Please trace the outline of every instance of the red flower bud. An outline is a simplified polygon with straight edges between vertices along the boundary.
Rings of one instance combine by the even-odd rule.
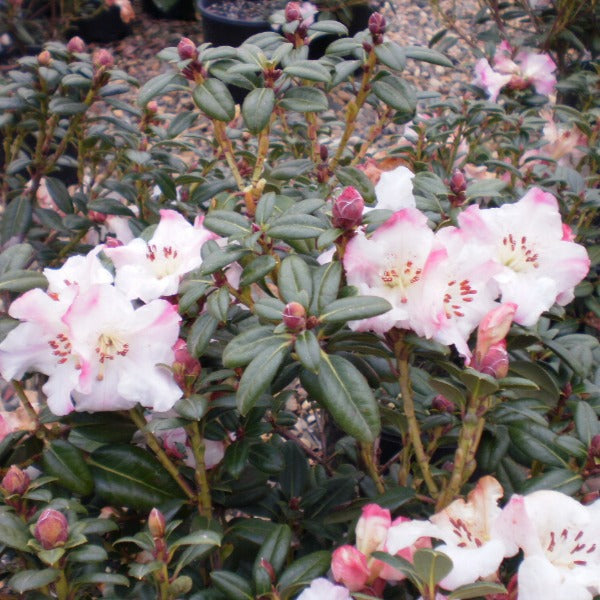
[[[35,537],[45,550],[49,550],[63,545],[68,539],[69,528],[67,518],[60,512],[53,509],[45,509],[38,519],[34,531]]]
[[[5,491],[10,495],[22,495],[28,488],[30,483],[30,479],[28,475],[18,467],[16,465],[12,465],[2,480],[0,484]]]
[[[375,12],[370,17],[368,23],[368,28],[370,33],[374,36],[380,36],[385,33],[386,29],[386,22],[385,18],[381,13]]]
[[[452,193],[456,195],[464,193],[466,189],[466,179],[463,173],[458,169],[456,169],[453,174],[450,180],[450,189]]]
[[[73,36],[68,42],[66,47],[68,51],[73,53],[78,52],[84,52],[86,47],[84,42],[79,36]]]
[[[473,364],[473,368],[482,373],[490,375],[498,379],[505,377],[508,373],[509,363],[508,353],[506,349],[506,342],[504,339],[490,346],[486,354],[480,359],[476,359]]]
[[[359,192],[353,186],[348,186],[343,191],[334,201],[332,209],[333,223],[334,227],[340,228],[348,230],[357,226],[361,223],[364,206],[364,200]]]
[[[299,331],[304,329],[306,325],[306,310],[299,302],[291,302],[286,305],[282,314],[283,318],[283,322],[288,329],[292,331]]]
[[[589,453],[588,451],[590,457],[600,459],[600,434],[595,434],[592,438],[590,442]]]
[[[93,63],[96,68],[102,68],[100,67],[109,68],[114,66],[114,57],[108,50],[100,49],[93,53]]]
[[[39,53],[38,58],[37,56],[38,64],[41,66],[48,66],[51,62],[52,58],[50,52],[46,50],[43,50],[43,51]]]
[[[319,148],[319,152],[320,158],[322,162],[326,162],[328,158],[329,154],[328,148],[325,144],[321,144]]]
[[[437,395],[432,402],[432,408],[441,412],[446,412],[450,413],[455,411],[456,407],[454,403],[443,395]]]
[[[186,60],[190,59],[194,60],[198,58],[198,53],[195,45],[189,38],[183,37],[180,41],[177,47],[178,53],[181,60]]]
[[[195,378],[201,373],[201,364],[196,358],[192,357],[188,350],[186,341],[181,338],[179,338],[173,347],[175,358],[173,365],[173,370],[176,381],[180,387],[185,388],[186,377],[190,377]]]
[[[302,20],[302,13],[300,4],[297,2],[289,2],[285,8],[285,18],[288,23],[299,20]]]
[[[165,534],[166,528],[166,522],[164,514],[159,510],[157,508],[153,508],[150,513],[148,519],[148,525],[150,533],[153,538],[163,538]]]

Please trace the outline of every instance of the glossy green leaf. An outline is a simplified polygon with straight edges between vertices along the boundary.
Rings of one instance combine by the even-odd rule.
[[[316,336],[311,330],[305,330],[297,335],[294,348],[299,360],[305,368],[314,373],[318,373],[321,361],[321,349]]]
[[[420,61],[451,68],[453,65],[449,59],[441,53],[426,47],[418,46],[405,46],[403,50],[407,58],[411,58]]]
[[[261,395],[267,391],[278,370],[289,351],[292,341],[289,339],[284,339],[276,347],[269,347],[258,353],[252,361],[247,366],[240,380],[236,396],[237,404],[239,410],[244,416],[252,408]]]
[[[99,545],[87,544],[69,552],[68,557],[68,562],[77,562],[86,563],[101,562],[108,559],[108,555],[105,549]]]
[[[273,335],[273,327],[265,326],[250,329],[242,333],[231,340],[223,352],[223,364],[227,367],[231,368],[244,366],[248,364],[255,358],[257,354],[271,348],[278,347],[283,341],[292,339],[289,334],[285,334]]]
[[[335,174],[342,185],[355,187],[360,193],[367,203],[374,203],[376,199],[374,187],[372,183],[364,172],[354,167],[343,167],[337,169]]]
[[[331,560],[331,553],[325,550],[321,550],[306,555],[296,560],[283,572],[278,581],[278,587],[282,599],[287,599],[295,592],[299,590],[301,585],[308,585],[312,580],[325,574],[329,568]]]
[[[45,179],[46,185],[48,192],[59,209],[66,213],[73,213],[73,206],[71,197],[64,183],[60,180],[53,177],[47,176]]]
[[[24,194],[13,199],[6,207],[2,216],[1,233],[2,242],[6,242],[13,237],[25,233],[29,227],[32,217],[32,206],[30,201]]]
[[[280,323],[282,319],[282,314],[285,308],[285,304],[277,298],[265,297],[258,300],[255,304],[254,309],[257,316],[264,320]]]
[[[329,104],[327,96],[319,89],[311,87],[292,87],[286,91],[283,97],[280,101],[280,105],[285,109],[300,112],[321,112],[329,109]]]
[[[156,76],[145,83],[140,89],[138,93],[137,102],[138,106],[143,107],[151,100],[160,94],[166,91],[169,85],[174,79],[176,75],[172,72]]]
[[[270,175],[273,179],[284,180],[288,180],[296,178],[312,169],[314,167],[314,163],[309,159],[293,159],[295,160],[290,160],[280,163],[273,168]],[[258,209],[257,211],[257,218],[258,216]]]
[[[239,478],[247,464],[250,446],[249,441],[243,438],[228,446],[225,452],[223,463],[223,467],[230,475],[236,479]]]
[[[557,445],[558,435],[547,428],[531,422],[519,422],[509,427],[509,430],[512,442],[520,451],[532,460],[537,460],[545,465],[566,468],[568,465],[568,454]]]
[[[206,304],[207,312],[216,320],[223,323],[227,321],[227,315],[230,303],[230,295],[227,287],[221,287],[209,295]]]
[[[318,61],[310,60],[303,60],[301,61],[297,61],[289,65],[284,68],[284,73],[289,76],[296,77],[310,81],[325,83],[329,83],[331,79],[331,75],[328,69]]]
[[[372,90],[375,95],[389,106],[394,109],[405,115],[413,115],[416,109],[416,95],[412,86],[403,80],[391,75],[387,75],[373,82],[372,86]]]
[[[257,134],[265,128],[269,124],[275,105],[275,95],[272,88],[256,88],[249,93],[244,100],[242,106],[242,115],[246,126],[251,133]]]
[[[198,358],[205,352],[218,327],[218,319],[207,311],[196,318],[189,331],[187,341],[187,347],[193,357]]]
[[[10,588],[20,594],[33,590],[39,589],[52,583],[57,580],[60,574],[60,570],[53,568],[48,568],[39,570],[24,570],[19,572],[10,579],[8,583]]]
[[[406,56],[404,50],[396,43],[392,41],[385,41],[381,44],[375,46],[375,53],[379,62],[390,68],[401,72],[404,69],[406,61]]]
[[[440,552],[430,549],[418,549],[413,556],[413,565],[416,573],[421,580],[426,583],[428,589],[433,590],[437,584],[449,574],[452,569],[452,561],[448,556]]]
[[[250,446],[249,457],[249,462],[259,470],[270,475],[279,474],[284,467],[284,459],[282,453],[278,448],[271,444],[262,442]]]
[[[574,415],[575,425],[578,437],[586,446],[590,445],[592,438],[600,433],[600,422],[594,409],[587,402],[580,400],[576,403]]]
[[[175,404],[174,409],[179,416],[191,421],[200,421],[207,411],[208,410],[209,402],[206,396],[197,394],[193,394],[189,396],[182,398]]]
[[[235,103],[226,85],[216,78],[209,78],[193,90],[193,98],[198,107],[207,115],[211,118],[219,121],[230,122],[235,116]]]
[[[464,392],[456,386],[450,383],[447,379],[437,378],[430,378],[429,383],[433,390],[444,396],[458,407],[465,406],[466,400]]]
[[[77,577],[72,581],[73,585],[78,586],[89,584],[104,584],[124,586],[129,586],[129,581],[126,576],[114,573],[97,572],[95,573],[87,573]]]
[[[261,565],[264,560],[271,566],[276,574],[279,573],[285,562],[289,551],[292,539],[292,532],[289,526],[284,524],[279,524],[272,530],[263,543],[257,553],[253,568],[253,576],[256,587],[256,591],[258,595],[269,592],[271,585],[271,579],[267,570]]]
[[[216,588],[222,592],[228,600],[254,600],[254,594],[252,588],[245,578],[230,571],[221,570],[211,572],[210,576]]]
[[[0,544],[23,551],[28,551],[28,547],[27,543],[31,537],[27,528],[23,520],[13,513],[2,511],[0,514]]]
[[[58,439],[51,442],[49,446],[45,449],[42,455],[42,464],[46,474],[56,477],[59,483],[73,493],[84,496],[90,494],[93,490],[94,485],[91,473],[80,450],[66,441]]]
[[[255,258],[244,268],[240,280],[240,286],[245,287],[262,279],[272,271],[276,267],[277,262],[273,256],[269,255],[262,255]]]
[[[282,261],[279,272],[278,281],[280,294],[285,303],[298,302],[305,307],[309,307],[309,302],[312,295],[312,276],[309,268],[303,259],[295,255],[290,255]]]
[[[403,573],[414,582],[418,580],[419,578],[413,564],[407,560],[399,556],[393,556],[381,551],[372,552],[373,557],[384,562],[394,568]]]
[[[380,419],[378,406],[372,391],[364,377],[353,364],[340,356],[327,354],[322,352],[320,369],[317,376],[305,370],[301,378],[303,383],[309,394],[328,410],[342,430],[362,442],[373,442],[380,431]]]
[[[208,545],[213,546],[220,546],[222,536],[217,532],[210,530],[196,530],[169,543],[169,547],[170,551],[174,551],[177,547],[188,545],[200,545],[204,546]]]
[[[228,237],[230,236],[247,235],[251,230],[251,225],[247,218],[239,213],[233,211],[221,210],[213,210],[207,214],[203,222],[204,227],[222,236]]]
[[[305,490],[308,483],[309,473],[309,467],[306,456],[298,446],[293,441],[289,441],[284,444],[282,449],[285,463],[285,467],[279,477],[279,482],[282,492],[287,499],[297,498],[301,497]]]
[[[20,293],[36,288],[46,288],[48,284],[46,277],[42,273],[38,273],[34,271],[22,270],[14,270],[4,274],[0,278],[0,291],[4,291]]]
[[[368,318],[385,313],[392,309],[391,304],[385,299],[374,296],[353,296],[335,300],[323,309],[319,317],[320,321],[325,323],[344,322]]]
[[[467,388],[471,394],[474,394],[478,397],[483,397],[493,393],[498,390],[499,386],[498,380],[493,377],[470,368],[467,368],[459,372],[459,378]]]
[[[0,254],[0,276],[10,271],[17,270],[25,270],[28,265],[33,261],[34,255],[33,247],[27,243],[20,243],[9,247]]]
[[[582,476],[569,469],[563,468],[551,469],[541,475],[539,475],[529,478],[520,485],[518,491],[521,493],[526,494],[541,490],[554,490],[569,495],[574,495],[581,490],[581,487],[584,482]]]
[[[146,451],[136,446],[126,445],[103,446],[91,454],[89,461],[97,493],[108,502],[121,506],[129,506],[141,510],[149,510],[169,500],[182,498],[182,492],[175,482],[156,459]]]
[[[331,261],[331,262],[321,266],[313,271],[313,290],[311,308],[311,313],[320,313],[324,308],[332,303],[338,296],[341,281],[342,271],[341,263],[337,261]]]

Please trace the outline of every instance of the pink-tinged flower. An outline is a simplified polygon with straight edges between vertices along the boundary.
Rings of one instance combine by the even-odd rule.
[[[54,549],[65,544],[68,539],[69,529],[68,522],[64,514],[54,509],[46,509],[41,514],[37,521],[34,531],[34,535],[37,540],[42,546],[46,550]]]
[[[379,180],[375,186],[376,204],[370,207],[366,206],[364,210],[365,213],[375,209],[383,209],[397,211],[406,208],[413,208],[416,206],[413,191],[412,180],[415,174],[406,167],[401,165],[390,171],[381,171]]]
[[[434,241],[434,234],[428,226],[426,216],[416,209],[407,208],[397,212],[381,226],[369,238],[360,232],[348,242],[343,261],[348,283],[358,288],[360,294],[383,297],[391,303],[393,308],[382,315],[352,323],[352,327],[360,331],[371,330],[382,333],[387,331],[393,327],[413,329],[419,334],[423,334],[422,321],[413,324],[412,313],[418,304],[422,303],[422,277],[427,265],[440,259],[439,253],[432,253]]]
[[[165,536],[166,528],[166,520],[164,515],[161,511],[154,507],[149,514],[148,519],[148,526],[150,533],[153,538],[162,538]]]
[[[498,379],[504,377],[508,374],[509,366],[509,358],[505,339],[492,345],[482,359],[474,361],[472,367],[482,373],[490,375]]]
[[[550,95],[554,90],[556,83],[556,78],[553,73],[556,69],[556,65],[548,54],[522,51],[518,53],[515,60],[520,65],[520,77],[525,81],[533,86],[538,94]]]
[[[115,285],[131,299],[139,298],[145,302],[164,296],[176,294],[182,276],[201,265],[200,249],[205,242],[218,236],[203,227],[201,217],[197,218],[193,226],[187,222],[183,216],[172,210],[160,210],[161,219],[151,239],[147,242],[138,237],[126,245],[115,248],[105,248],[105,252],[112,260],[116,268]]]
[[[468,208],[458,218],[461,229],[481,246],[481,251],[491,251],[493,260],[502,268],[492,276],[497,283],[504,303],[514,303],[518,306],[514,319],[517,323],[527,326],[534,325],[542,312],[549,309],[555,302],[563,306],[574,298],[574,288],[587,274],[590,262],[585,247],[563,239],[563,228],[556,198],[538,188],[533,188],[517,203],[504,205],[499,208],[481,210],[476,204]]]
[[[328,580],[324,578],[317,578],[311,582],[310,587],[304,589],[304,591],[298,596],[297,600],[351,600],[350,591],[345,587],[333,584]]]
[[[439,260],[425,273],[421,303],[416,305],[414,321],[422,323],[418,329],[439,342],[448,345],[453,344],[461,355],[469,358],[471,353],[467,343],[471,333],[480,322],[484,315],[496,305],[495,300],[498,294],[497,285],[491,277],[500,270],[493,260],[490,252],[474,243],[462,230],[452,227],[446,227],[435,233],[435,240],[446,250]]]
[[[523,550],[524,558],[518,570],[518,600],[572,600],[590,600],[600,593],[600,500],[589,506],[584,506],[574,499],[557,491],[542,490],[525,496],[514,495],[504,509],[500,524],[513,545],[514,553],[519,548]]]
[[[478,363],[482,361],[492,346],[502,342],[508,333],[518,307],[515,303],[504,303],[492,309],[482,318],[478,328],[476,348],[475,351],[475,359]]]
[[[120,291],[109,285],[97,285],[76,297],[62,320],[68,326],[72,353],[77,359],[71,368],[80,375],[72,395],[77,411],[127,410],[138,404],[160,411],[168,411],[181,396],[181,391],[170,372],[164,365],[171,365],[174,360],[173,347],[179,335],[180,318],[175,307],[166,301],[156,300],[136,309]]]
[[[487,93],[490,100],[495,102],[497,99],[501,89],[510,82],[512,75],[499,73],[494,70],[486,59],[483,58],[478,60],[475,66],[475,76],[473,82],[475,86],[483,88]]]
[[[194,469],[196,468],[196,463],[187,434],[184,428],[180,427],[175,429],[163,430],[159,430],[156,434],[162,442],[167,453],[175,458],[183,460],[184,464]],[[224,442],[206,439],[204,441],[205,449],[204,460],[206,469],[212,469],[224,459],[225,447]]]
[[[374,552],[383,548],[391,522],[391,515],[389,509],[385,509],[375,504],[368,504],[362,508],[362,513],[356,525],[356,548],[368,558]]]
[[[365,586],[369,577],[369,571],[367,565],[367,557],[355,547],[350,545],[344,545],[335,549],[332,555],[331,568],[333,576],[336,581],[341,583],[352,592],[359,591]]]

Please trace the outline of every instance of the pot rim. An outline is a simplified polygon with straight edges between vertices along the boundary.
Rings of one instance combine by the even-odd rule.
[[[207,8],[219,1],[217,0],[197,0],[197,5],[202,17],[208,16],[212,20],[223,24],[232,25],[232,24],[247,27],[261,27],[270,26],[271,24],[269,20],[243,20],[235,18],[229,18],[212,12]]]

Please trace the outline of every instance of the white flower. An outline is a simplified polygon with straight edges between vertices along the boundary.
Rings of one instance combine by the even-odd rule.
[[[400,166],[390,171],[382,171],[378,182],[375,186],[375,192],[377,201],[375,205],[371,207],[365,206],[363,213],[376,209],[384,209],[391,210],[395,212],[404,208],[413,208],[416,206],[413,191],[412,179],[414,178],[414,173],[404,166]]]
[[[310,587],[305,589],[298,597],[297,600],[349,600],[351,599],[349,590],[342,586],[333,584],[328,580],[324,578],[317,578],[311,582]]]

